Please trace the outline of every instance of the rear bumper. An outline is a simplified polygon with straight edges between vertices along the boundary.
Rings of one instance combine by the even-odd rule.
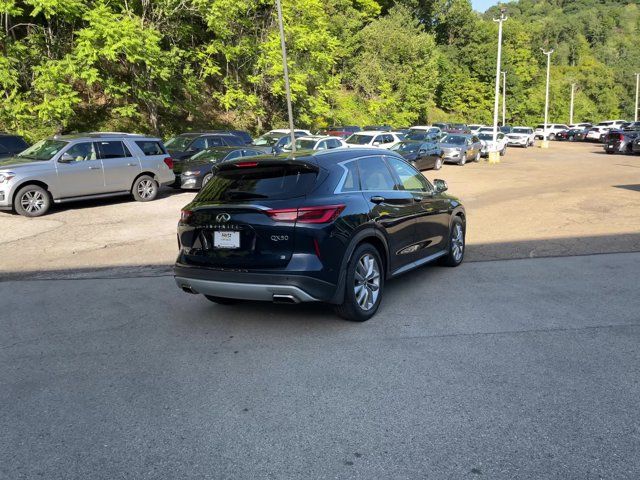
[[[192,293],[247,300],[266,301],[282,301],[290,303],[311,302],[332,302],[336,295],[337,286],[316,278],[302,275],[282,273],[256,273],[247,271],[212,269],[185,266],[177,264],[174,269],[176,285],[187,292]]]

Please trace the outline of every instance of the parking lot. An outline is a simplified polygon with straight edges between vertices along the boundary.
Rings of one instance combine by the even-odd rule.
[[[178,291],[169,272],[176,252],[175,226],[181,208],[194,194],[165,190],[160,200],[148,203],[115,200],[66,205],[37,220],[0,214],[0,253],[2,260],[0,343],[0,478],[352,478],[631,479],[640,477],[638,424],[640,312],[637,277],[640,266],[640,156],[605,155],[600,145],[554,142],[549,149],[510,149],[499,165],[482,163],[425,172],[427,178],[443,178],[465,203],[469,220],[467,262],[457,269],[425,267],[389,283],[380,312],[366,324],[341,321],[322,305],[290,306],[250,303],[227,308]]]
[[[426,178],[443,178],[449,183],[449,192],[463,199],[469,215],[467,261],[611,252],[640,251],[640,156],[606,155],[599,144],[553,142],[549,150],[511,148],[500,164],[471,163],[464,166],[446,165],[439,171],[425,171]],[[174,261],[177,249],[175,230],[181,207],[189,202],[194,193],[165,188],[159,200],[144,204],[133,202],[128,199],[104,200],[57,206],[52,214],[34,220],[6,214],[0,214],[0,254],[3,259],[3,271],[11,276],[37,276],[41,277],[78,276],[78,270],[106,269],[105,274],[142,271],[147,272],[165,271]]]

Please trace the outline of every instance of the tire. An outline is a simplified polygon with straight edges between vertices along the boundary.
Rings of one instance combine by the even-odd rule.
[[[434,170],[439,170],[441,169],[443,164],[443,160],[442,157],[438,157],[435,162],[434,166]]]
[[[206,175],[205,175],[202,180],[201,189],[205,187],[208,182],[210,181],[213,176],[211,173]]]
[[[575,140],[574,136],[569,136],[568,139],[570,142],[574,142]]]
[[[134,199],[141,202],[151,201],[156,198],[159,190],[158,184],[155,179],[147,175],[142,175],[134,181],[131,192]]]
[[[447,253],[441,260],[440,263],[445,266],[451,267],[455,267],[461,264],[464,259],[465,245],[465,235],[466,233],[464,224],[460,217],[456,216],[452,220],[451,228],[449,238],[449,243]]]
[[[207,299],[212,302],[215,303],[222,305],[234,305],[242,301],[240,299],[221,297],[214,296],[208,295],[204,295],[206,299]]]
[[[343,303],[335,306],[336,313],[343,318],[350,321],[361,322],[368,320],[377,312],[382,299],[384,284],[384,268],[379,253],[375,247],[367,243],[363,243],[355,249],[347,266],[344,297]]]
[[[458,162],[459,167],[460,166],[464,166],[466,163],[467,157],[465,152],[462,156]]]
[[[500,152],[500,156],[504,156],[506,153],[506,145]]]
[[[14,198],[14,208],[17,214],[27,217],[38,217],[47,213],[51,205],[51,198],[48,191],[37,185],[28,185],[21,188],[16,194]]]
[[[549,138],[548,139],[552,141],[556,139],[556,135],[554,133],[550,133],[549,136]]]

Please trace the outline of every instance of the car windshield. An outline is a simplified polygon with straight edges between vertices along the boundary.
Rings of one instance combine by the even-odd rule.
[[[531,133],[529,128],[514,128],[512,131],[512,133],[521,134],[527,134]]]
[[[369,144],[373,140],[373,136],[368,135],[354,134],[353,133],[346,141],[347,144],[362,145]]]
[[[306,150],[304,149],[310,150],[314,148],[316,144],[317,141],[312,139],[297,139],[296,142],[296,149],[299,150]],[[291,145],[290,141],[285,148],[290,149]]]
[[[68,142],[56,140],[42,140],[19,154],[18,157],[36,160],[40,160],[44,161],[49,160],[59,152],[64,147],[68,144]]]
[[[420,146],[420,142],[400,142],[390,148],[390,150],[402,152],[407,153],[412,153],[418,150]]]
[[[480,133],[479,135],[478,133],[478,138],[481,140],[493,140],[493,134],[491,133]]]
[[[214,163],[218,162],[224,159],[229,152],[224,152],[208,150],[202,150],[189,159],[192,161],[209,162]]]
[[[448,144],[461,145],[465,143],[466,139],[466,137],[457,135],[447,135],[447,136],[443,138],[442,143]]]
[[[407,140],[425,140],[429,138],[435,138],[434,134],[432,134],[425,132],[415,131],[411,131],[406,137]]]
[[[285,134],[272,133],[268,133],[259,137],[252,142],[253,145],[258,146],[274,146]]]
[[[169,140],[165,144],[166,148],[172,150],[178,150],[182,151],[186,149],[191,142],[193,138],[190,136],[181,135],[174,137]]]

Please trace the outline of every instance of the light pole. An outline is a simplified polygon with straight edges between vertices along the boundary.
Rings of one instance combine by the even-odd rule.
[[[636,73],[636,88],[635,103],[634,118],[634,122],[637,122],[638,120],[639,98],[640,86],[640,73]]]
[[[573,126],[573,119],[574,105],[575,87],[576,83],[572,83],[571,86],[570,108],[569,119],[569,124]]]
[[[506,71],[502,71],[503,80],[502,85],[502,126],[506,125]]]
[[[293,117],[291,97],[289,78],[288,72],[287,57],[283,20],[282,9],[280,0],[276,0],[277,11],[280,35],[281,46],[284,76],[286,95],[290,135],[292,152],[296,151]]]
[[[547,62],[546,85],[545,100],[544,123],[543,140],[541,144],[541,148],[548,148],[549,144],[548,145],[547,132],[548,116],[549,94],[550,70],[550,57],[554,50],[545,51],[542,49],[543,54],[547,55]]]
[[[488,157],[489,163],[499,163],[499,153],[497,149],[497,131],[499,100],[500,73],[501,71],[501,49],[502,37],[503,23],[507,18],[505,14],[506,9],[502,8],[498,19],[493,18],[494,22],[499,22],[498,40],[497,63],[496,69],[495,88],[494,113],[493,126],[493,146],[491,151],[489,151]]]

